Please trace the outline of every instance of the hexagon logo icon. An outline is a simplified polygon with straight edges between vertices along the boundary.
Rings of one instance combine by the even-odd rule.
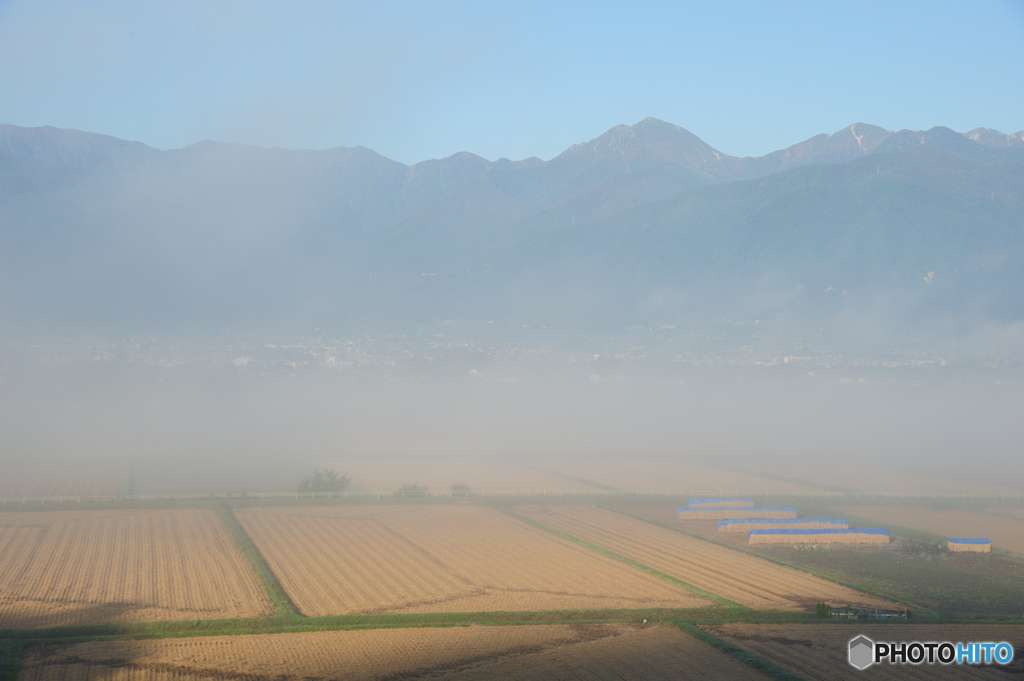
[[[850,664],[859,670],[867,669],[873,662],[874,642],[863,635],[861,635],[849,641],[849,653],[848,660]]]

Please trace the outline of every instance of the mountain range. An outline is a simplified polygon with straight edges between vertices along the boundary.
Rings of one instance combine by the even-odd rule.
[[[700,324],[722,319],[775,321],[795,330],[833,326],[846,334],[866,330],[882,338],[937,334],[954,339],[981,327],[1024,321],[1024,131],[1011,135],[981,128],[960,134],[947,128],[893,131],[859,123],[760,157],[733,157],[717,151],[683,128],[650,117],[632,126],[620,125],[549,160],[489,161],[467,152],[406,166],[362,147],[309,151],[202,142],[171,152],[84,131],[0,125],[0,315],[9,330],[107,329],[135,333],[197,328],[269,328],[402,329],[459,318],[510,326],[541,325],[572,332],[606,332],[640,324]]]

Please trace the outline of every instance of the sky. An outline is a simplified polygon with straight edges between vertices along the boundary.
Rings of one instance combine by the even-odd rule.
[[[654,116],[684,127],[727,154],[758,155],[861,121],[892,129],[946,126],[962,131],[985,126],[1011,133],[1024,128],[1024,1],[981,2],[735,3],[462,2],[354,3],[332,2],[80,2],[0,0],[0,122],[24,126],[53,125],[107,134],[169,150],[207,139],[257,145],[320,149],[362,145],[406,164],[468,150],[489,159],[549,158],[616,125]]]

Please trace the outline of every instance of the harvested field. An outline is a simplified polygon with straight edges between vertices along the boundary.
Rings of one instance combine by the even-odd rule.
[[[0,513],[0,628],[19,628],[135,621],[262,616],[273,614],[262,589],[219,517],[212,511],[199,510],[125,511],[67,511]]]
[[[278,681],[316,679],[361,680],[406,678],[479,680],[490,679],[552,680],[573,679],[740,679],[765,678],[747,666],[669,626],[589,625],[547,625],[361,630],[349,631],[87,643],[61,647],[41,647],[30,650],[18,681],[181,681],[192,679],[244,678],[253,681]]]
[[[884,524],[898,525],[939,535],[944,538],[955,537],[984,537],[992,540],[992,547],[1024,554],[1024,518],[1018,520],[1006,515],[999,515],[982,512],[950,509],[933,509],[903,506],[852,506],[843,508],[842,512],[869,518]]]
[[[808,610],[820,601],[862,604],[866,607],[890,607],[891,603],[817,577],[721,546],[602,509],[575,507],[525,507],[519,510],[523,515],[624,556],[721,597],[752,608],[767,610]]]
[[[1008,666],[932,665],[874,665],[861,672],[847,663],[848,640],[862,634],[875,641],[1010,641],[1016,648],[1024,635],[1024,627],[1016,625],[919,625],[896,623],[870,623],[858,621],[850,623],[763,625],[733,624],[703,627],[713,634],[806,679],[851,680],[870,678],[901,679],[1004,679],[1024,674],[1024,659],[1018,654],[1016,660]]]
[[[682,507],[677,510],[677,519],[688,521],[698,520],[747,519],[795,519],[797,515],[797,509],[793,507],[749,507],[727,508],[692,508]]]
[[[519,522],[489,508],[474,505],[402,506],[247,509],[236,514],[298,608],[306,615],[380,613],[517,611],[568,609],[677,608],[710,606],[710,602],[660,579]]]
[[[757,529],[749,532],[749,544],[758,544],[791,545],[798,544],[830,544],[871,545],[888,544],[890,539],[888,530],[872,529],[782,529],[777,530]]]
[[[680,522],[675,507],[663,506],[623,506],[622,510],[638,517],[645,518],[672,528],[678,528],[686,532],[705,537],[713,541],[725,543],[746,549],[748,545],[748,537],[746,532],[740,533],[724,533],[718,532],[718,520]]]
[[[800,519],[778,520],[754,519],[728,519],[717,522],[717,530],[722,533],[745,533],[755,529],[848,529],[848,522],[843,519]]]

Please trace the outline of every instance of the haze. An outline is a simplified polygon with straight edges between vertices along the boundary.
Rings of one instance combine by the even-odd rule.
[[[481,679],[850,678],[889,655],[892,679],[1022,673],[1024,546],[1024,10],[1019,2],[858,4],[354,3],[84,3],[0,1],[0,681],[198,679]],[[965,641],[996,659],[941,659]],[[935,641],[939,662],[913,660],[915,641]]]

